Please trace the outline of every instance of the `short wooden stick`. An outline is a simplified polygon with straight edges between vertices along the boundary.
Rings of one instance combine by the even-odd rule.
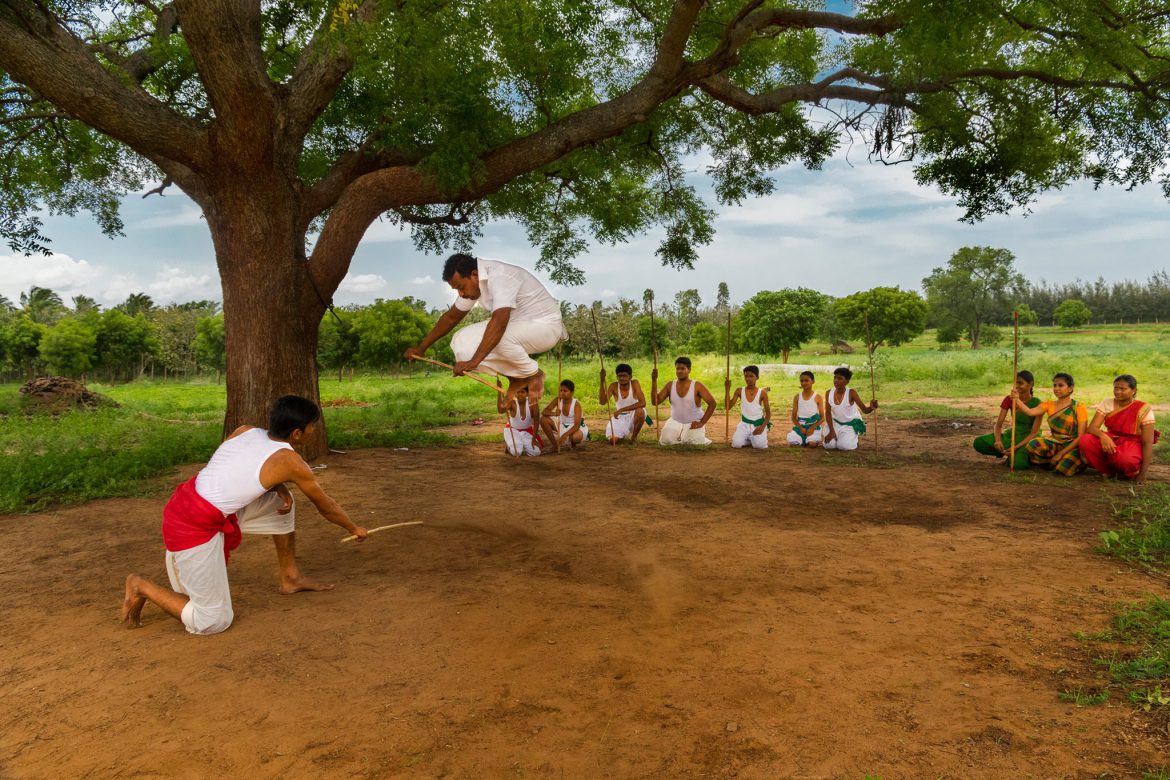
[[[420,525],[424,524],[423,521],[408,521],[410,522],[405,522],[387,525],[368,530],[366,535],[369,535],[393,528],[407,526]],[[354,541],[358,538],[356,535],[350,535],[339,540],[343,543]]]

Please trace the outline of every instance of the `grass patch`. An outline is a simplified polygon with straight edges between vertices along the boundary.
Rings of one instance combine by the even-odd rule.
[[[1139,491],[1131,488],[1129,499],[1114,510],[1115,516],[1123,522],[1118,529],[1104,531],[1099,534],[1100,545],[1098,549],[1103,553],[1155,569],[1170,569],[1170,487],[1163,483],[1149,484]]]
[[[1079,707],[1096,706],[1102,704],[1109,699],[1110,694],[1108,690],[1093,691],[1080,687],[1060,692],[1059,699],[1064,702],[1072,703]]]

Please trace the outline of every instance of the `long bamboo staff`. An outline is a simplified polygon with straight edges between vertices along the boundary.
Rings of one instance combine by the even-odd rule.
[[[1015,398],[1012,399],[1010,422],[1011,426],[1009,460],[1009,468],[1010,472],[1014,472],[1015,453],[1016,443],[1016,417]],[[1019,349],[1019,320],[1018,309],[1013,314],[1014,337],[1013,358],[1013,373],[1012,382],[1014,387],[1019,371],[1018,367]]]
[[[605,370],[601,339],[595,311],[591,306],[591,313],[601,370],[603,374]],[[611,410],[608,393],[608,388],[603,388],[605,393],[607,414],[609,418],[611,430],[616,426]]]
[[[505,410],[504,415],[504,422],[505,430],[509,432],[512,443],[512,454],[514,458],[519,458],[520,453],[516,443],[515,431],[510,424],[511,403],[516,403],[519,411],[519,403],[514,397]],[[503,391],[502,386],[498,375],[496,385],[501,394]]]
[[[726,360],[725,377],[724,387],[725,391],[725,441],[730,441],[730,364],[731,342],[731,327],[732,321],[730,307],[727,316]]]
[[[462,375],[502,394],[506,394],[506,391],[501,387],[497,387],[474,373],[466,372]],[[424,362],[451,370],[455,370],[453,366],[446,363],[421,356],[413,356],[410,359]]]
[[[657,374],[657,364],[658,350],[656,342],[656,329],[653,302],[652,297],[649,301],[651,324],[652,357],[654,373]],[[653,399],[655,407],[655,435],[659,434],[661,430],[659,415],[659,405],[656,391]]]
[[[875,348],[872,342],[868,311],[865,316],[865,322],[867,349],[869,369],[871,380],[871,404],[876,395],[876,386],[874,360],[874,356]],[[873,417],[874,451],[877,452],[878,448],[878,415],[875,413]]]

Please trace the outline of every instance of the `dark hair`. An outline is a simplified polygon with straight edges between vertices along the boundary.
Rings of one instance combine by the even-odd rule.
[[[809,376],[810,380],[815,382],[815,375],[810,371],[801,371],[799,376],[802,378],[805,376]]]
[[[851,380],[853,373],[849,367],[841,366],[834,369],[833,374],[836,375],[845,377],[847,380]]]
[[[286,395],[277,399],[272,406],[269,414],[268,429],[269,433],[281,439],[286,439],[297,429],[304,429],[319,419],[321,415],[320,408],[312,401],[306,398],[294,395]]]
[[[756,365],[748,365],[743,368],[743,373],[752,373],[758,378],[760,374],[759,367]]]
[[[473,256],[463,253],[456,253],[448,257],[445,263],[441,279],[445,282],[449,282],[455,273],[458,273],[465,278],[478,269],[478,260]]]
[[[1121,381],[1123,381],[1136,391],[1138,386],[1136,378],[1132,375],[1127,374],[1123,374],[1118,376],[1114,379],[1114,383]]]
[[[1023,380],[1030,385],[1035,385],[1034,375],[1029,371],[1025,370],[1021,370],[1017,373],[1017,377]]]
[[[576,391],[575,390],[575,384],[570,380],[566,379],[561,381],[560,387],[567,388],[572,392]]]
[[[615,375],[623,373],[633,375],[632,368],[627,364],[623,363],[617,365],[615,369]]]
[[[675,365],[685,365],[688,369],[691,368],[692,364],[691,360],[688,357],[682,356],[676,358]]]
[[[1059,379],[1064,381],[1069,387],[1075,387],[1075,383],[1071,374],[1063,372],[1054,374],[1053,379],[1054,382]]]

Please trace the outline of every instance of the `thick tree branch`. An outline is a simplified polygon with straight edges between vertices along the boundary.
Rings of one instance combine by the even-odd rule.
[[[260,3],[243,0],[175,0],[187,43],[216,117],[212,135],[212,144],[230,150],[230,158],[242,161],[271,160],[276,140],[273,136],[277,108],[274,85],[268,76],[261,40]]]
[[[122,142],[142,154],[179,161],[191,170],[200,170],[210,161],[207,134],[193,121],[181,116],[144,91],[127,84],[101,65],[82,41],[63,27],[57,19],[31,2],[8,0],[0,5],[0,70],[6,71],[12,79],[25,85],[43,99],[82,122]]]
[[[331,34],[332,10],[327,10],[324,18],[301,55],[295,72],[284,89],[286,96],[286,116],[283,142],[297,148],[315,121],[329,104],[353,64],[352,56],[346,45]],[[365,0],[351,16],[349,24],[365,24],[375,21],[380,3],[375,0]]]

